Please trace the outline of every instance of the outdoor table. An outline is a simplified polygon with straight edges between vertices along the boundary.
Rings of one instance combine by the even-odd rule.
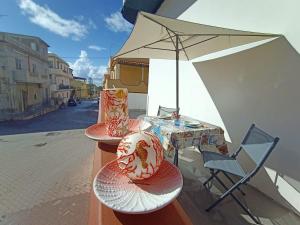
[[[175,150],[174,160],[174,164],[178,167],[178,150],[188,147],[195,146],[200,146],[211,145],[215,146],[218,151],[223,154],[227,154],[228,152],[227,145],[224,137],[224,133],[223,129],[217,126],[204,122],[197,120],[187,116],[181,116],[179,121],[171,120],[170,118],[166,119],[156,116],[143,116],[139,118],[151,123],[153,127],[152,126],[152,131],[159,137],[161,142],[163,146],[169,153]],[[187,122],[199,123],[199,125],[195,127],[186,127]]]
[[[179,202],[175,200],[171,203],[165,207],[157,211],[147,214],[136,214],[138,215],[120,213],[113,210],[107,207],[98,200],[92,189],[91,193],[90,204],[89,216],[89,220],[88,225],[150,225],[192,225],[192,223],[182,207]],[[95,154],[92,176],[93,174],[93,179],[97,173],[102,167],[116,158],[115,152],[117,147],[99,143],[96,147]]]

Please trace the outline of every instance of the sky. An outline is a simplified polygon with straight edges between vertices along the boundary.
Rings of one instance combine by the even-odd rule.
[[[127,39],[133,26],[125,20],[120,13],[122,6],[122,0],[1,0],[0,15],[0,31],[37,36],[44,40],[50,46],[48,51],[56,54],[68,62],[73,70],[74,76],[86,77],[91,77],[96,84],[102,84],[103,74],[106,70],[109,58],[116,53]]]

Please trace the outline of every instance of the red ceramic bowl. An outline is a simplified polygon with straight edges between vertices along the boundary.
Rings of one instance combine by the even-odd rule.
[[[112,145],[118,145],[119,143],[122,139],[122,137],[113,137],[106,134],[106,130],[105,123],[98,123],[88,127],[85,131],[85,135],[91,139],[97,141]],[[140,130],[145,130],[151,127],[151,124],[145,121],[137,119],[129,119],[129,132],[128,134],[132,132],[138,132],[140,128]]]

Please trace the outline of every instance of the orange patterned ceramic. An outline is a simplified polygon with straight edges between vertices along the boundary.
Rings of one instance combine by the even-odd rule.
[[[157,136],[156,136],[151,133],[143,131],[139,132],[132,133],[124,137],[120,143],[117,150],[118,162],[120,168],[130,179],[135,180],[140,180],[148,178],[155,174],[158,170],[163,160],[163,148]]]
[[[161,167],[155,175],[148,179],[139,181],[132,181],[128,176],[124,175],[117,162],[114,160],[106,165],[99,171],[94,180],[93,185],[94,192],[96,196],[103,204],[112,209],[123,213],[134,214],[149,213],[160,209],[172,202],[180,193],[183,185],[183,178],[178,168],[169,162],[165,160],[161,163]],[[140,224],[143,224],[142,220]]]
[[[98,123],[88,127],[85,131],[85,135],[89,138],[93,140],[112,145],[118,145],[122,139],[122,137],[115,137],[109,136],[106,132],[106,127],[105,123]],[[137,119],[129,119],[129,125],[128,123],[129,129],[129,133],[133,132],[137,132],[140,130],[146,130],[150,128],[151,124],[145,121]]]
[[[103,90],[105,119],[106,129],[106,131],[109,136],[118,137],[122,137],[128,133],[128,124],[129,120],[128,111],[128,90],[125,88],[115,88],[113,89],[105,89]]]

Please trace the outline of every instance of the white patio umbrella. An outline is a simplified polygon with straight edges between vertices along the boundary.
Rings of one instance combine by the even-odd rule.
[[[169,18],[143,12],[139,12],[135,25],[130,36],[119,51],[114,58],[144,58],[167,59],[176,59],[176,105],[177,113],[179,110],[179,60],[188,60],[215,52],[234,47],[280,36],[280,35],[242,31],[211,26],[174,19]]]

